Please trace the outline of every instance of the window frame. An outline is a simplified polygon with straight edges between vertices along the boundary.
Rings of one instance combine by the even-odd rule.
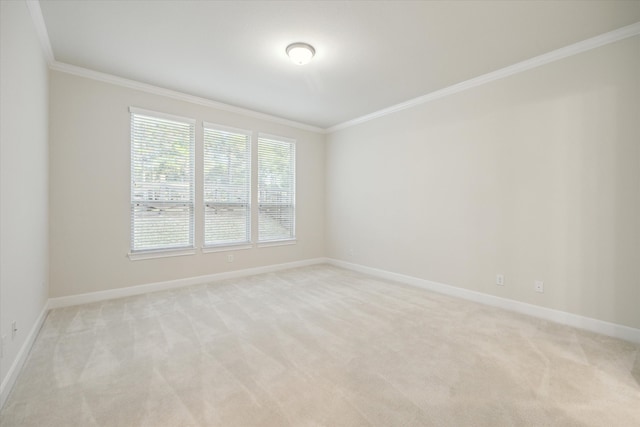
[[[205,121],[202,121],[202,162],[203,166],[202,179],[202,207],[203,217],[202,224],[203,228],[202,233],[202,252],[206,253],[233,250],[248,249],[253,247],[253,240],[252,236],[253,228],[252,220],[253,214],[253,160],[253,131],[233,127]],[[206,211],[209,204],[216,204],[206,200],[206,173],[207,169],[205,156],[206,148],[206,133],[207,129],[214,131],[233,133],[237,135],[241,135],[246,136],[248,181],[248,197],[246,203],[247,214],[246,223],[246,240],[225,243],[207,244],[206,239],[207,226],[206,223]]]
[[[195,190],[196,184],[195,180],[196,172],[196,142],[195,130],[196,120],[191,118],[129,106],[130,133],[130,240],[128,257],[132,260],[146,259],[164,257],[191,255],[196,253],[195,236],[195,215],[196,197]],[[190,200],[173,203],[167,201],[135,200],[134,168],[135,164],[134,160],[136,152],[134,148],[134,119],[136,115],[153,119],[166,120],[185,124],[190,127],[189,156],[189,194]],[[169,206],[185,205],[189,207],[189,244],[182,246],[169,246],[157,248],[134,249],[135,211],[135,206],[145,205],[150,206],[159,203]]]
[[[297,201],[297,140],[290,138],[262,132],[258,132],[256,145],[257,159],[256,171],[257,183],[257,236],[256,238],[258,247],[265,247],[297,244],[297,211],[296,207]],[[290,237],[263,239],[260,238],[260,213],[263,204],[260,199],[261,190],[260,179],[261,175],[260,166],[260,144],[262,139],[289,144],[291,145],[292,155],[291,157],[292,163],[290,167],[292,178],[291,182],[292,186],[292,200],[290,204],[286,205],[291,207],[292,212]]]

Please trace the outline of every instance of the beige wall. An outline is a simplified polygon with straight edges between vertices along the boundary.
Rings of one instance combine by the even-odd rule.
[[[0,46],[0,223],[0,334],[6,336],[3,356],[0,360],[0,377],[4,387],[8,379],[7,374],[46,303],[48,291],[48,145],[48,74],[47,65],[25,2],[9,2],[1,1],[0,6],[1,23]],[[10,324],[14,319],[17,323],[18,331],[12,340]],[[8,390],[3,388],[3,398]]]
[[[334,258],[634,327],[640,328],[640,37],[634,37],[408,110],[374,120],[327,136],[327,255]],[[544,294],[532,291],[535,279],[545,281]],[[505,274],[506,287],[495,285],[495,274]]]
[[[186,102],[59,72],[52,71],[50,76],[51,212],[51,298],[145,284],[320,257],[324,254],[324,139],[322,135]],[[297,245],[234,250],[234,263],[227,263],[227,252],[134,261],[128,259],[130,240],[130,127],[129,105],[197,119],[196,132],[196,154],[202,149],[202,121],[293,138],[297,140]],[[202,245],[202,204],[196,199],[196,244]],[[196,195],[202,191],[202,179],[198,173],[202,168],[201,158],[196,156]]]
[[[326,256],[639,328],[640,314],[636,308],[640,295],[640,153],[638,121],[640,90],[639,37],[635,37],[415,108],[378,119],[326,136],[321,135],[219,110],[54,71],[50,73],[51,167],[51,298]],[[235,251],[235,263],[227,263],[225,252],[131,262],[126,256],[129,246],[129,105],[197,118],[197,144],[201,144],[201,120],[298,139],[298,245]],[[533,280],[545,280],[545,294],[533,293]],[[495,273],[506,274],[506,287],[495,286]],[[200,226],[201,209],[197,209],[196,225]],[[198,228],[195,243],[202,243]]]

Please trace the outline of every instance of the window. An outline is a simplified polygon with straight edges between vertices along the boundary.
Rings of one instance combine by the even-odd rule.
[[[258,233],[260,242],[278,241],[295,239],[295,141],[284,138],[260,134],[258,140],[258,196],[259,210]]]
[[[131,252],[194,248],[194,120],[138,109],[131,106]]]
[[[210,124],[204,122],[204,220],[205,246],[251,243],[251,132]]]

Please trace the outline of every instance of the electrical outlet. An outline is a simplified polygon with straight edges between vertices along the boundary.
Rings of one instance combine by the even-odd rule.
[[[227,257],[227,262],[231,263],[234,262],[234,255],[232,254],[228,254]]]
[[[5,337],[4,335],[0,337],[0,358],[2,358],[4,353],[4,348],[6,336]]]
[[[534,287],[535,291],[540,293],[544,293],[544,285],[543,281],[536,280],[534,283]]]
[[[497,274],[496,277],[496,285],[500,286],[504,286],[504,275],[500,274]]]
[[[11,323],[11,330],[12,340],[14,339],[18,330],[17,327],[17,323],[14,319]]]
[[[352,248],[350,248],[348,252],[348,253],[350,257],[354,257],[355,253],[354,249]]]

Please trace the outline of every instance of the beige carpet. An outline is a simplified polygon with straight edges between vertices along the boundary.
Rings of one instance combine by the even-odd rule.
[[[637,345],[327,266],[316,266],[51,311],[0,417],[1,426],[515,426],[640,426],[640,351]]]

